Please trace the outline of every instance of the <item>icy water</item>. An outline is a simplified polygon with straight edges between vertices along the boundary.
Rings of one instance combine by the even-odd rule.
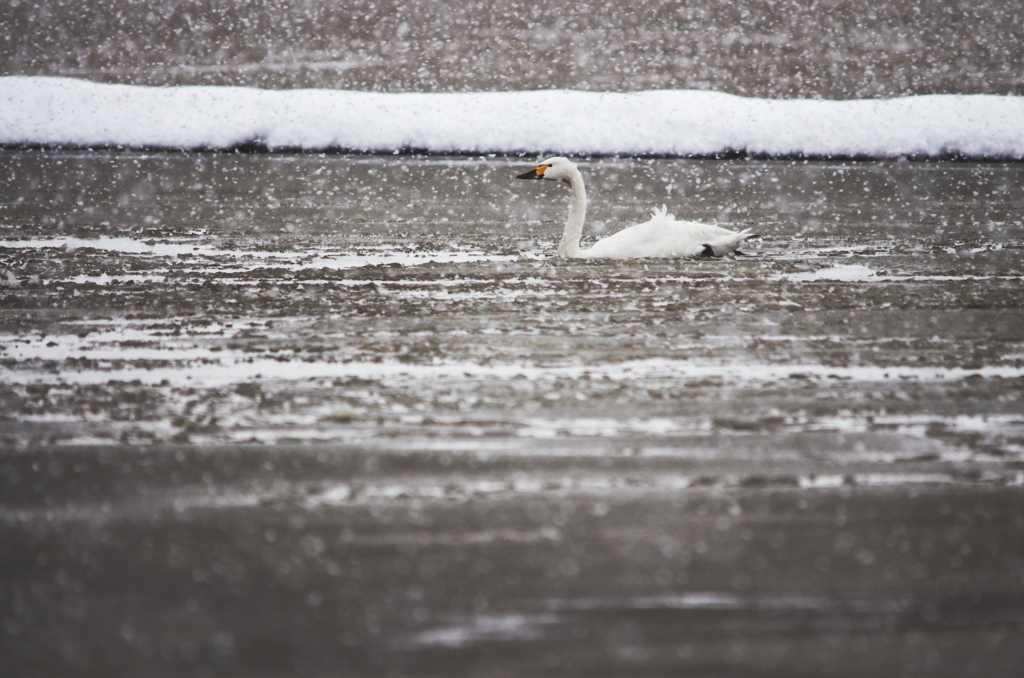
[[[675,215],[757,230],[748,258],[731,261],[560,261],[553,256],[568,198],[561,186],[512,180],[531,160],[495,158],[32,152],[4,151],[0,161],[0,553],[1,665],[7,675],[538,675],[567,676],[1017,675],[1024,653],[1024,164],[781,162],[605,159],[581,162],[591,198],[588,237],[645,219],[649,208],[666,204]]]

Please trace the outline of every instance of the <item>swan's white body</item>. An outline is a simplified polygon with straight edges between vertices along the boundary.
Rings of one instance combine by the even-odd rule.
[[[563,157],[554,157],[543,161],[535,170],[518,177],[563,181],[570,187],[571,194],[569,214],[558,249],[559,256],[566,258],[619,258],[724,256],[735,253],[747,237],[752,237],[748,230],[738,232],[712,225],[686,221],[678,221],[663,208],[654,211],[649,221],[626,228],[597,242],[589,249],[581,249],[579,244],[585,220],[587,200],[582,176],[575,164]]]

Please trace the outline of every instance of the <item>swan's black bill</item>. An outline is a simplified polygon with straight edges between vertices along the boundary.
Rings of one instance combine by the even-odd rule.
[[[518,179],[539,179],[543,178],[543,173],[547,170],[548,166],[547,165],[543,165],[533,170],[531,170],[516,177]]]

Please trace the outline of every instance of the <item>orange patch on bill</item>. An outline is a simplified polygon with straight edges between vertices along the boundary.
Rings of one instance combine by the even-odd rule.
[[[536,173],[538,177],[543,176],[548,167],[548,165],[544,165],[536,168]]]

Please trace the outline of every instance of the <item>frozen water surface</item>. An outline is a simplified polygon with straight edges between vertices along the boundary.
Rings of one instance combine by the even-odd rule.
[[[643,220],[651,207],[760,233],[739,260],[562,261],[553,257],[568,199],[561,186],[512,180],[533,159],[394,156],[93,153],[7,150],[0,158],[0,395],[3,664],[12,675],[559,675],[895,675],[1016,675],[1024,646],[1024,324],[1024,164],[788,162],[582,159],[591,201],[587,238]]]
[[[324,90],[288,91],[230,87],[146,87],[95,83],[64,78],[0,77],[0,144],[183,149],[229,149],[248,146],[271,149],[340,150],[383,153],[410,150],[438,153],[517,153],[547,149],[547,154],[702,156],[729,154],[778,157],[879,158],[956,156],[977,159],[1024,159],[1024,97],[984,95],[936,95],[877,100],[777,100],[740,97],[719,92],[667,90],[641,92],[523,91],[452,93],[382,93]]]

